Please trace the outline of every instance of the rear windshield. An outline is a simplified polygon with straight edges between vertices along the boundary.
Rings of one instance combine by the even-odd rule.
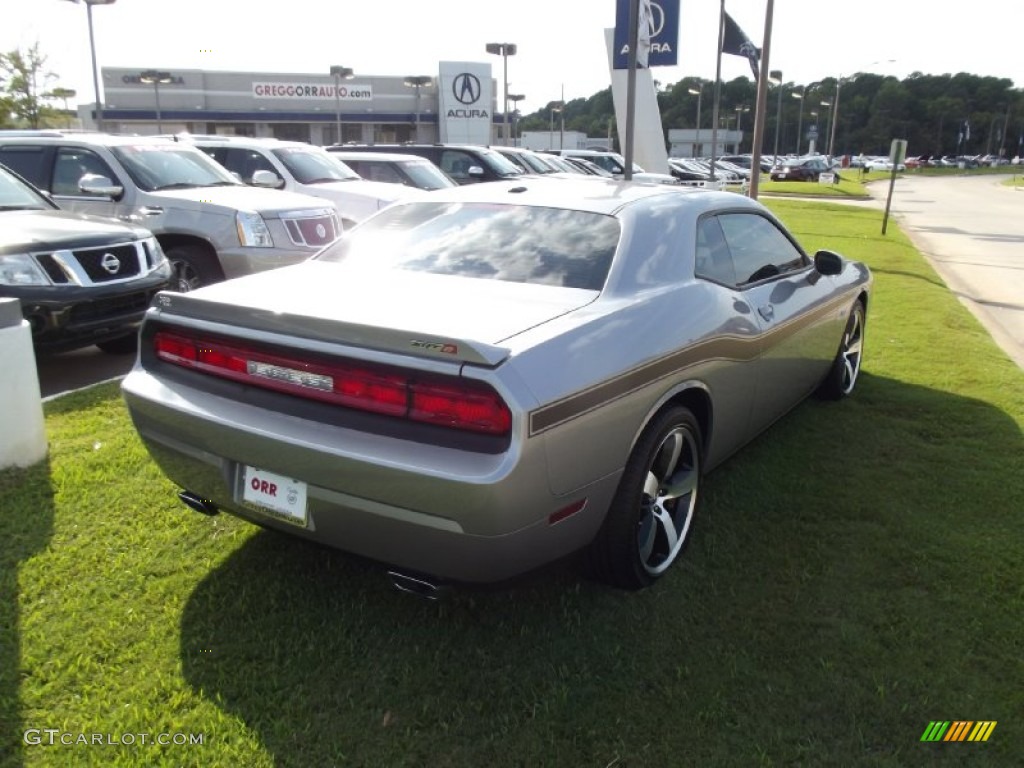
[[[619,238],[620,226],[616,218],[595,213],[563,209],[502,204],[421,202],[392,206],[361,225],[316,257],[323,261],[344,261],[350,268],[397,269],[595,290],[603,288]]]

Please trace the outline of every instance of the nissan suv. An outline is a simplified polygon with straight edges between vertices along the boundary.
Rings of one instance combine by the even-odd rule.
[[[145,228],[61,211],[49,198],[0,164],[0,297],[19,299],[23,316],[29,322],[34,347],[41,352],[54,352],[96,344],[106,352],[123,353],[135,350],[137,328],[154,295],[168,286],[172,271],[156,238]]]
[[[246,186],[198,148],[162,138],[54,131],[0,131],[0,161],[51,195],[62,209],[130,222],[151,230],[159,241],[174,271],[174,288],[181,292],[232,277],[298,263],[341,235],[342,228],[335,206],[321,199],[298,194]]]
[[[401,144],[336,145],[346,150],[353,150],[361,152],[378,152],[412,154],[428,159],[456,182],[461,185],[487,181],[504,180],[521,177],[522,173],[520,168],[497,152],[486,147],[470,145],[405,143]],[[327,151],[333,151],[336,147],[330,147]]]
[[[329,200],[337,209],[342,219],[343,228],[347,229],[395,201],[421,195],[418,191],[364,179],[355,171],[338,158],[327,153],[323,148],[305,143],[266,138],[181,134],[175,139],[195,145],[247,184],[301,193]]]

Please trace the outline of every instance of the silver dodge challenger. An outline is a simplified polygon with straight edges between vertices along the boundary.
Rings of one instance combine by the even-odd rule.
[[[436,191],[429,201],[399,203],[372,217],[305,263],[180,293],[160,293],[141,327],[139,359],[122,388],[133,422],[149,452],[191,508],[210,514],[221,511],[388,564],[397,583],[427,594],[445,583],[502,581],[580,551],[591,574],[613,585],[631,590],[650,585],[676,561],[686,542],[704,475],[814,391],[836,400],[852,393],[860,370],[872,278],[867,267],[824,249],[810,257],[765,206],[736,194],[628,182],[531,178]]]

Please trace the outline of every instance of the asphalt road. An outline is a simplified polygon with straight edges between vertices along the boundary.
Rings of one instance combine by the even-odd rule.
[[[1024,368],[1024,191],[1002,186],[1003,176],[917,176],[909,172],[896,180],[890,214],[931,263],[952,292],[970,309],[1001,347],[1020,367]],[[877,181],[869,187],[877,205],[883,207],[889,184]]]
[[[928,259],[952,291],[964,302],[1012,359],[1024,369],[1024,192],[999,185],[1002,177],[989,176],[931,177],[906,174],[897,179],[890,214]],[[134,362],[134,355],[110,355],[91,347],[73,352],[43,357],[37,360],[42,395],[46,397],[127,374]],[[889,183],[876,182],[869,186],[876,206],[883,209]]]

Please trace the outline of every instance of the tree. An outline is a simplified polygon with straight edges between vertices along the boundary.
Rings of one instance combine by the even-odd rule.
[[[0,121],[12,116],[15,125],[26,125],[34,129],[55,118],[54,110],[45,104],[43,100],[49,97],[47,87],[51,81],[56,80],[56,74],[46,69],[46,58],[39,50],[39,44],[35,43],[25,51],[18,49],[5,53],[0,53],[0,77],[4,90],[4,113],[0,117]]]

